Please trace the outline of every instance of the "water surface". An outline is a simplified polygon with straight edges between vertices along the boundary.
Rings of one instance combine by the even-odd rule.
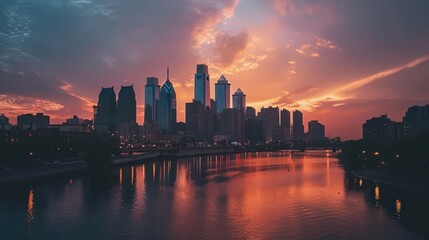
[[[157,161],[114,169],[112,174],[104,174],[54,178],[49,180],[0,189],[0,230],[4,239],[370,239],[423,239],[428,225],[428,197],[352,177],[347,174],[336,158],[332,158],[328,152],[299,153],[291,156],[289,152],[253,153],[199,157],[176,160]]]

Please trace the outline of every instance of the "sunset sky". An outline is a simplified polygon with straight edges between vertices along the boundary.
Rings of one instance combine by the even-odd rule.
[[[117,94],[121,85],[134,85],[138,107],[138,123],[143,124],[144,84],[148,76],[158,76],[162,85],[166,79],[166,67],[170,67],[171,80],[176,90],[178,105],[178,120],[184,121],[184,103],[192,100],[195,65],[199,63],[208,64],[211,78],[211,97],[214,98],[214,84],[223,73],[231,84],[231,93],[240,87],[247,96],[247,105],[257,108],[271,105],[292,110],[303,110],[305,123],[316,118],[326,126],[326,135],[332,137],[339,136],[344,139],[361,138],[361,124],[370,117],[385,114],[399,122],[409,106],[429,104],[429,1],[425,0],[240,0],[61,0],[1,0],[0,5],[0,111],[15,123],[17,114],[42,112],[51,115],[51,122],[60,123],[75,114],[82,118],[93,118],[92,107],[96,103],[101,87],[114,87]]]

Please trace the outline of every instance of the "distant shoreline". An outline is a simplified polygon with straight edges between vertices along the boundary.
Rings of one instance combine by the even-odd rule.
[[[404,189],[426,194],[429,195],[429,186],[421,184],[420,182],[398,178],[396,177],[381,173],[367,169],[358,169],[360,170],[355,170],[351,172],[353,176],[370,180],[380,183]]]

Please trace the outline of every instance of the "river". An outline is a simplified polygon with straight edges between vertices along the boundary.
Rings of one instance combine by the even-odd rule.
[[[345,171],[337,159],[328,152],[311,152],[291,154],[287,152],[271,152],[196,157],[184,159],[148,162],[114,169],[111,174],[82,174],[70,177],[58,177],[40,181],[0,188],[0,223],[1,239],[234,239],[424,239],[428,237],[429,196],[395,188],[351,176]]]

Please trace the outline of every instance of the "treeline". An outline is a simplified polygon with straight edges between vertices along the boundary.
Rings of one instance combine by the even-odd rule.
[[[340,156],[341,160],[345,163],[348,168],[352,169],[367,168],[378,171],[387,173],[395,176],[418,180],[429,180],[429,134],[416,137],[404,138],[399,140],[391,141],[366,141],[362,140],[352,141],[347,141],[342,144],[342,152]]]

